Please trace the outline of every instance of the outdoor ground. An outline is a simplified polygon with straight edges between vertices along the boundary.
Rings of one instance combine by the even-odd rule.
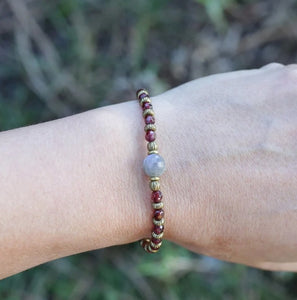
[[[297,62],[297,0],[221,0],[131,0],[127,1],[113,0],[47,0],[0,0],[0,131],[58,118],[100,106],[136,98],[134,92],[140,85],[149,88],[153,95],[192,79],[210,74],[234,70],[255,68],[276,60],[285,64]],[[58,299],[128,299],[237,299],[270,299],[297,299],[297,276],[292,273],[265,272],[196,255],[178,246],[166,242],[161,252],[153,256],[145,254],[137,244],[111,248],[77,255],[48,263],[4,280],[0,281],[0,299]]]

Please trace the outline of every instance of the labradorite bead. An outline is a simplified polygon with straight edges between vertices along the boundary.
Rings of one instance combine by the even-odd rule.
[[[150,177],[158,177],[164,172],[165,168],[165,162],[163,158],[160,155],[156,154],[149,154],[144,160],[143,164],[144,172]]]

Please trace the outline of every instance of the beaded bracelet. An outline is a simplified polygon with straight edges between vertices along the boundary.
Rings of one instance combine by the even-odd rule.
[[[145,89],[139,89],[136,93],[140,105],[143,111],[143,116],[145,124],[144,130],[146,131],[145,138],[147,142],[147,146],[148,154],[143,163],[144,172],[150,177],[150,189],[153,191],[151,196],[153,211],[153,229],[151,234],[151,238],[145,238],[140,241],[140,244],[147,253],[154,253],[158,252],[162,244],[162,238],[164,234],[164,214],[162,198],[162,194],[160,190],[160,175],[165,171],[165,163],[163,158],[158,153],[158,147],[155,141],[156,137],[156,128],[154,115],[155,115],[149,94]]]

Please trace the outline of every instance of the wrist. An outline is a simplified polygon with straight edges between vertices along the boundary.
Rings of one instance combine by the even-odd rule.
[[[136,100],[108,106],[99,109],[98,117],[101,121],[106,141],[108,141],[108,145],[100,146],[105,149],[107,158],[109,156],[108,171],[106,175],[105,190],[104,194],[109,195],[109,199],[106,199],[109,211],[113,211],[113,218],[109,221],[114,224],[110,234],[113,236],[113,245],[129,243],[137,241],[146,236],[149,236],[151,228],[151,215],[150,192],[148,182],[142,168],[143,160],[146,155],[146,146],[144,142],[144,135],[142,113]],[[100,157],[98,157],[98,163],[100,163]],[[99,190],[102,184],[98,184]]]

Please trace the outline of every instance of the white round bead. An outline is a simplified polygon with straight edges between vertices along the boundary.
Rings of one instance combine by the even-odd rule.
[[[165,170],[165,162],[163,158],[160,155],[156,154],[150,154],[144,159],[143,164],[144,172],[150,177],[159,177]]]

